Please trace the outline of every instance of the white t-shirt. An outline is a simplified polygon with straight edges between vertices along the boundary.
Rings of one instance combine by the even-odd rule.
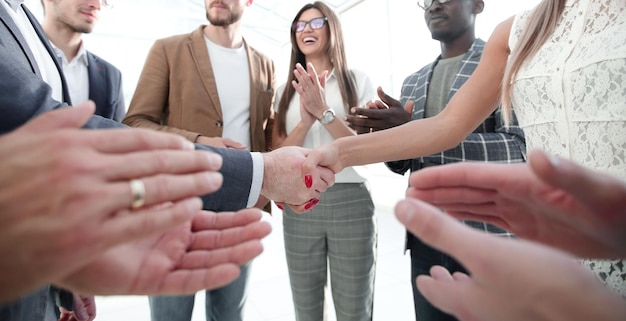
[[[244,46],[233,49],[220,46],[212,42],[205,35],[205,39],[211,60],[220,103],[223,120],[223,132],[222,137],[229,138],[246,145],[250,149],[250,73],[247,54]]]

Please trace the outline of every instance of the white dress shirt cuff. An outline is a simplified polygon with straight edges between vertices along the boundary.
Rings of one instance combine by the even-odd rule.
[[[247,207],[249,208],[254,206],[258,200],[260,195],[263,181],[264,169],[264,162],[262,154],[258,152],[251,152],[251,155],[253,163],[253,175],[252,180]]]

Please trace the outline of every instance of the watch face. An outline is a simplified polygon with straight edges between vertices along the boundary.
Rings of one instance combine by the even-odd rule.
[[[326,125],[333,121],[335,117],[335,114],[333,110],[331,109],[329,109],[324,112],[321,120],[320,120],[322,124]]]

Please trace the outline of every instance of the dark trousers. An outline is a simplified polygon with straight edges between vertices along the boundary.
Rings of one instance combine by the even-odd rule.
[[[467,273],[466,269],[458,262],[451,257],[427,245],[410,233],[407,233],[407,247],[410,251],[411,257],[411,281],[413,292],[416,321],[456,321],[456,318],[439,310],[427,301],[425,297],[421,294],[417,288],[415,280],[420,275],[430,275],[430,269],[432,266],[439,265],[448,269],[450,273],[459,272]]]
[[[50,286],[46,286],[21,298],[12,302],[4,303],[0,304],[0,321],[53,321],[58,320],[55,310],[56,306],[53,302],[50,296]]]

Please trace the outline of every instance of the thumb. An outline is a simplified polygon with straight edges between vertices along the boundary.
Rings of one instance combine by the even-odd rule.
[[[325,88],[326,77],[328,73],[328,72],[326,69],[323,73],[318,76],[319,82],[322,88]]]
[[[533,171],[541,180],[550,185],[563,190],[582,202],[590,206],[602,208],[607,204],[595,204],[613,196],[617,200],[626,190],[624,183],[608,175],[604,174],[588,169],[568,160],[555,156],[551,156],[540,150],[533,150],[529,152],[528,161]]]
[[[407,114],[412,115],[413,111],[413,109],[415,102],[413,100],[409,100],[411,101],[408,101],[405,107],[405,112],[406,110]]]
[[[383,91],[382,87],[378,87],[377,91],[378,93],[379,98],[390,108],[397,107],[401,106],[401,103],[397,100],[388,95]]]
[[[77,129],[82,127],[94,113],[95,109],[95,104],[89,100],[74,107],[67,107],[47,112],[35,118],[28,122],[19,130],[30,133],[45,133],[60,129]]]

